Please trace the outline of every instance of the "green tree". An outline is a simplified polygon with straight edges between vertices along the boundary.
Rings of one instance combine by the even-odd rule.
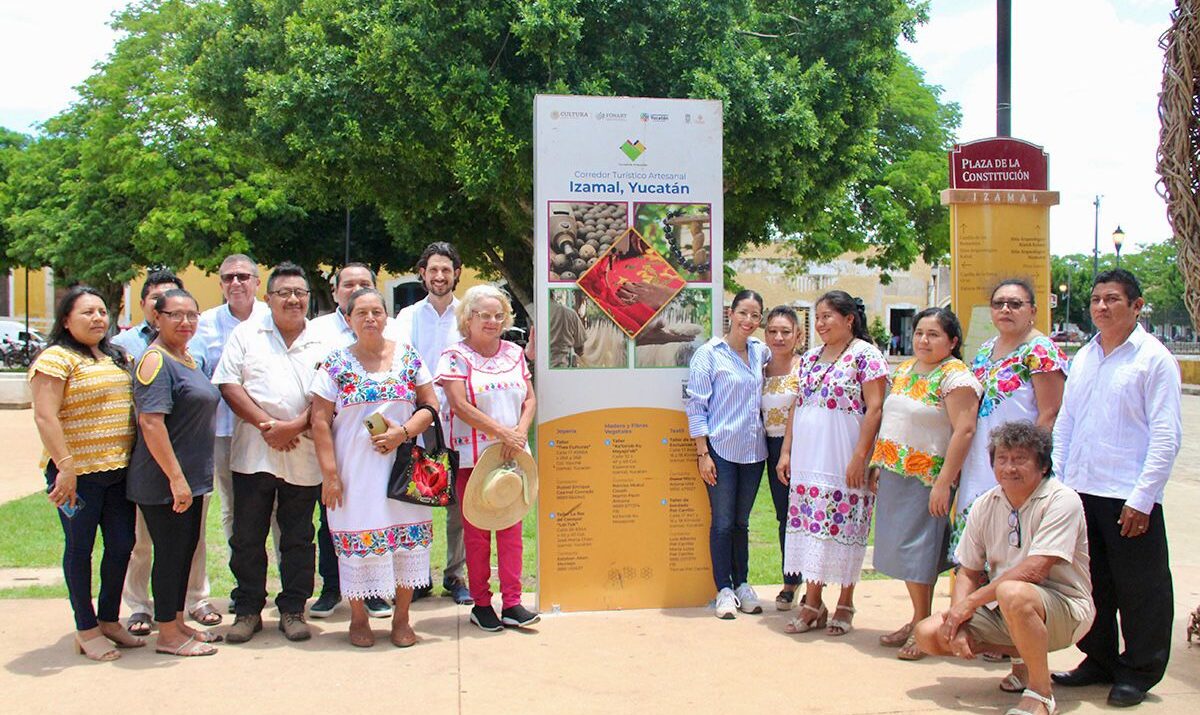
[[[668,0],[504,0],[488,3],[420,3],[397,0],[231,0],[199,4],[200,21],[190,25],[187,40],[195,54],[192,88],[223,127],[233,131],[325,205],[375,205],[399,247],[415,250],[434,236],[455,240],[473,266],[501,273],[525,301],[532,281],[532,101],[536,93],[712,98],[724,101],[725,246],[731,256],[748,243],[813,231],[827,225],[826,208],[844,200],[847,184],[871,158],[887,161],[875,148],[880,109],[886,104],[898,62],[897,37],[923,18],[925,3],[914,0],[861,0],[857,2]],[[864,188],[864,199],[884,213],[895,210],[886,199]],[[898,261],[914,252],[907,247],[894,253]]]
[[[1162,326],[1164,334],[1168,332],[1168,325],[1192,325],[1191,316],[1184,301],[1185,283],[1179,268],[1177,247],[1174,238],[1160,243],[1140,245],[1138,252],[1126,254],[1122,259],[1122,267],[1134,273],[1141,283],[1148,310],[1144,312],[1151,324]]]
[[[10,165],[18,159],[21,151],[27,147],[30,141],[29,136],[4,128],[0,126],[0,187],[4,186],[11,172]],[[8,257],[6,251],[12,237],[1,217],[7,216],[6,195],[0,190],[0,270],[6,270],[12,267],[12,262]]]
[[[940,191],[948,187],[947,157],[961,118],[957,104],[940,102],[941,88],[924,83],[923,73],[903,54],[896,61],[886,85],[887,91],[871,150],[844,191],[811,229],[787,236],[785,240],[802,260],[828,260],[848,251],[861,252],[863,263],[883,270],[885,283],[888,269],[909,267],[918,256],[932,266],[946,257],[949,251],[948,211],[940,202]]]

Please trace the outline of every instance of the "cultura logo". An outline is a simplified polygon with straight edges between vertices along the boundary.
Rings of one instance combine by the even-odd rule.
[[[639,140],[635,142],[627,139],[619,148],[632,162],[638,159],[646,150],[646,146]]]

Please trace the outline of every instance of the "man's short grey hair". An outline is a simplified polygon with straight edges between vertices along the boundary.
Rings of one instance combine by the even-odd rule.
[[[1005,423],[989,432],[988,449],[989,461],[994,465],[995,453],[998,448],[1013,449],[1026,449],[1035,455],[1044,475],[1051,472],[1053,442],[1052,433],[1047,429],[1026,421],[1014,421]]]

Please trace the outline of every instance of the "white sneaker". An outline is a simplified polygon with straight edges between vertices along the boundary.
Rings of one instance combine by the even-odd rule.
[[[716,617],[727,620],[735,618],[736,612],[738,605],[738,599],[733,590],[728,588],[724,588],[719,591],[715,600],[714,608]]]
[[[756,593],[748,583],[743,583],[736,589],[735,596],[737,600],[739,610],[747,614],[760,614],[763,610]]]

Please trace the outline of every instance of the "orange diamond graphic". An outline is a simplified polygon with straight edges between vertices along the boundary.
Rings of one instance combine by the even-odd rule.
[[[614,241],[607,251],[601,254],[595,264],[577,279],[576,284],[631,338],[636,337],[645,327],[686,285],[684,279],[642,236],[635,228],[630,227]]]

